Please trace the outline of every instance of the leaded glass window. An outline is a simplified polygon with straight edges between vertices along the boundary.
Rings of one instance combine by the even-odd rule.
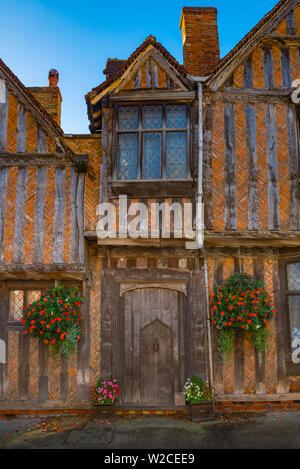
[[[133,180],[186,179],[190,177],[189,158],[189,128],[188,107],[183,104],[156,105],[118,106],[117,111],[116,127],[117,137],[117,151],[115,169],[115,177],[119,180]]]
[[[38,300],[41,296],[41,290],[27,290],[20,289],[16,290],[9,290],[9,321],[18,321],[22,317],[23,307],[33,302]]]
[[[300,349],[300,263],[294,263],[287,266],[287,274],[288,296],[289,319],[290,327],[290,337],[291,343],[292,361],[295,363],[299,363],[298,358],[298,354],[295,352]]]

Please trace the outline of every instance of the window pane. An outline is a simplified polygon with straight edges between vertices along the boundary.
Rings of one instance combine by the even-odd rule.
[[[300,263],[295,263],[297,264],[290,264],[287,266],[288,280],[288,290],[300,290]]]
[[[138,127],[138,107],[130,107],[126,106],[128,107],[120,107],[119,110],[119,129],[122,130],[126,130],[137,129]]]
[[[289,302],[289,310],[290,322],[291,338],[291,342],[292,352],[300,347],[300,342],[298,345],[297,341],[300,341],[300,296],[291,296],[288,298]]]
[[[142,175],[143,179],[161,179],[161,139],[162,137],[160,133],[143,133],[143,166]]]
[[[183,179],[188,177],[187,150],[187,132],[167,132],[166,158],[166,177],[169,179]]]
[[[166,107],[166,124],[167,128],[174,128],[172,129],[181,128],[186,128],[187,126],[187,110],[185,105],[169,105],[167,106]]]
[[[143,128],[146,129],[157,129],[162,128],[163,125],[162,120],[162,106],[143,106],[142,111],[142,120]]]
[[[118,139],[118,148],[117,171],[117,175],[118,179],[122,179],[131,180],[137,179],[138,175],[138,134],[134,133],[130,134],[119,134]]]
[[[40,299],[41,295],[41,290],[28,290],[27,293],[27,298],[28,304],[30,304]]]
[[[24,291],[22,290],[14,290],[9,292],[9,319],[14,320],[18,320],[21,318],[23,310],[24,298]]]

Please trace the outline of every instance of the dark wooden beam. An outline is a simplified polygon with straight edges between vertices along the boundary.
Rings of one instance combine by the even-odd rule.
[[[14,229],[14,263],[23,263],[24,253],[24,234],[25,212],[26,191],[27,179],[27,168],[22,167],[18,169],[17,189],[16,202],[15,222]]]
[[[226,246],[237,247],[244,246],[279,247],[290,246],[299,247],[300,243],[300,231],[231,231],[233,230],[217,231],[210,230],[205,232],[205,244],[208,246]]]
[[[5,227],[6,205],[7,182],[8,178],[8,169],[6,168],[0,168],[0,264],[3,264],[4,260],[4,245]]]
[[[235,130],[235,108],[233,103],[226,103],[224,106],[224,136],[225,158],[225,225],[227,230],[235,230],[237,226],[237,206],[236,183],[236,153]]]
[[[278,171],[277,142],[277,127],[276,108],[274,104],[267,104],[265,112],[266,118],[266,151],[267,167],[268,189],[268,226],[270,230],[279,230],[280,226],[279,192]]]
[[[47,167],[39,167],[37,171],[37,177],[36,200],[35,208],[34,231],[34,263],[42,263],[43,261],[44,232],[44,213],[45,199],[47,179]]]
[[[258,172],[257,149],[257,137],[256,122],[255,107],[251,104],[245,104],[246,126],[247,157],[248,186],[248,230],[258,230],[259,228],[258,192]]]
[[[186,102],[194,102],[196,95],[194,91],[180,91],[172,90],[174,91],[164,90],[158,90],[157,88],[149,89],[148,87],[147,91],[137,91],[136,89],[131,92],[128,91],[124,92],[120,92],[114,96],[110,96],[111,101],[125,102],[146,101],[166,101],[168,100]]]
[[[54,227],[54,236],[53,259],[54,264],[58,263],[59,264],[63,262],[64,236],[65,214],[65,198],[66,172],[64,168],[56,168],[55,177],[55,204]]]
[[[114,180],[109,183],[111,189],[111,193],[114,197],[118,197],[120,195],[126,194],[128,198],[142,199],[151,197],[152,198],[190,197],[194,195],[196,189],[194,183],[193,179],[188,179],[184,180],[152,180],[118,181]]]
[[[272,89],[260,88],[250,89],[224,88],[224,90],[211,94],[211,99],[215,101],[233,103],[238,102],[253,103],[251,104],[262,103],[291,103],[291,94],[294,90],[291,88],[285,89],[277,88]]]
[[[266,393],[265,370],[265,352],[260,352],[255,347],[255,365],[256,387],[256,393],[261,394]],[[253,259],[253,274],[255,279],[264,282],[264,264],[263,257]]]
[[[74,164],[72,160],[68,158],[63,154],[57,153],[32,153],[14,152],[16,153],[5,152],[1,151],[0,154],[0,167],[23,166],[21,167],[32,166],[70,166]]]
[[[0,151],[5,151],[6,149],[7,135],[7,128],[8,110],[9,92],[7,88],[4,83],[5,90],[4,88],[4,95],[5,99],[4,102],[0,102]]]
[[[7,264],[5,265],[0,265],[0,280],[7,280],[11,279],[20,280],[39,280],[54,279],[58,280],[69,279],[74,279],[81,280],[86,278],[87,273],[84,265],[80,264],[15,264]]]
[[[17,131],[18,129],[17,138],[17,144],[16,148],[17,152],[25,152],[26,150],[26,133],[27,113],[25,107],[21,104],[19,102],[18,106],[18,110]]]
[[[269,34],[271,35],[267,35],[261,40],[261,44],[271,46],[300,46],[300,35],[275,35]]]
[[[86,164],[88,160],[88,155],[84,154],[74,154],[70,156],[65,153],[46,153],[14,152],[10,152],[0,151],[0,167],[8,167],[17,166],[21,167],[34,166],[62,166],[64,167],[78,165],[79,162],[84,161]],[[39,149],[45,148],[40,139],[38,142]],[[42,132],[40,136],[42,139]]]

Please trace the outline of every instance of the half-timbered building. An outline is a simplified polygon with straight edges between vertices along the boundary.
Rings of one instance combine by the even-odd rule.
[[[89,387],[100,376],[116,378],[121,384],[121,406],[175,407],[182,402],[183,385],[187,377],[197,375],[213,384],[220,407],[248,402],[272,405],[300,401],[300,228],[299,102],[297,91],[300,84],[300,3],[296,0],[281,0],[224,58],[220,59],[216,8],[184,7],[180,21],[184,61],[183,66],[151,35],[125,60],[109,59],[104,72],[106,80],[86,94],[90,135],[65,135],[60,126],[61,98],[55,69],[49,72],[49,88],[25,88],[4,63],[0,63],[0,334],[0,409],[79,407],[87,400]],[[233,353],[228,361],[223,362],[216,345],[216,331],[210,321],[208,298],[214,287],[235,272],[245,272],[263,281],[273,300],[277,313],[270,326],[271,335],[266,352],[258,352],[242,332],[236,335]],[[38,296],[43,287],[54,284],[58,279],[66,285],[78,285],[85,299],[84,312],[87,326],[76,353],[70,360],[52,358],[47,345],[25,336],[19,319],[23,305]],[[100,206],[113,207],[114,225],[110,236],[102,236],[99,230]],[[146,224],[140,220],[140,236],[128,236],[128,228],[134,221],[134,209],[143,205],[147,214]],[[175,218],[193,218],[194,238],[178,228]],[[153,231],[152,224],[154,217],[161,222]]]

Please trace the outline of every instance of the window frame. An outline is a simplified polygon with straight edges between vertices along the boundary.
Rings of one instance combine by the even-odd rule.
[[[113,145],[114,149],[113,154],[113,182],[145,182],[174,181],[186,181],[192,178],[192,149],[191,140],[192,136],[191,127],[192,129],[191,120],[192,118],[191,103],[185,102],[180,102],[172,100],[163,102],[153,100],[155,101],[139,102],[117,102],[113,103],[113,116],[114,121],[113,130]],[[186,132],[187,136],[187,178],[170,179],[166,177],[166,149],[167,133],[170,132]],[[136,133],[138,136],[138,175],[137,179],[118,179],[118,134],[129,134]],[[143,141],[142,137],[144,133],[162,133],[161,158],[161,179],[146,179],[142,177],[142,149]],[[163,110],[163,127],[158,129],[142,129],[142,106],[162,106]],[[182,105],[186,106],[187,112],[187,124],[186,128],[167,128],[166,123],[166,105]],[[138,129],[119,130],[118,125],[118,108],[127,106],[130,107],[138,107],[139,119]]]
[[[285,358],[288,376],[300,376],[300,364],[293,363],[291,357],[292,353],[291,348],[291,334],[290,319],[289,302],[288,298],[291,296],[300,296],[300,290],[293,291],[288,289],[288,266],[292,264],[296,264],[300,263],[300,258],[298,258],[285,260],[281,262],[280,270],[281,272],[280,276],[281,278],[281,287],[282,309],[285,313],[283,316],[283,325],[284,347]]]
[[[296,196],[299,201],[300,197],[300,104],[294,106],[294,113],[296,124],[295,134],[296,146],[296,165],[297,165],[296,169],[297,187],[297,191]]]

